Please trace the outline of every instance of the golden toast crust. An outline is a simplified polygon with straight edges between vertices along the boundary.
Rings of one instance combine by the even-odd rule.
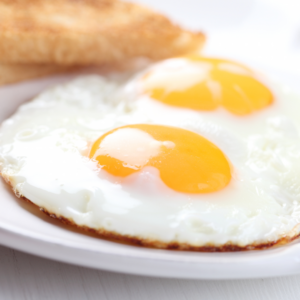
[[[54,74],[63,73],[72,71],[77,69],[74,67],[69,66],[47,65],[23,64],[0,64],[0,86],[3,85],[18,82],[35,78],[42,77]]]
[[[51,63],[63,65],[75,65],[98,64],[116,62],[139,56],[144,56],[154,59],[161,59],[195,51],[203,45],[205,38],[203,34],[186,31],[173,24],[165,17],[139,5],[115,0],[53,0],[49,1],[39,0],[1,0],[0,5],[0,61],[7,63]]]

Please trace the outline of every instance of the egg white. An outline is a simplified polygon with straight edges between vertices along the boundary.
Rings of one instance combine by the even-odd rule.
[[[124,235],[168,243],[175,242],[196,246],[210,245],[221,246],[227,243],[240,246],[272,242],[289,235],[294,236],[299,235],[300,211],[300,140],[297,127],[293,122],[293,117],[272,111],[260,126],[258,132],[244,136],[234,130],[230,118],[220,122],[218,117],[210,119],[188,111],[179,118],[172,108],[165,107],[161,110],[156,105],[152,111],[143,108],[144,103],[133,99],[127,89],[113,81],[99,76],[84,76],[64,85],[48,90],[29,103],[22,105],[14,115],[3,123],[0,133],[0,170],[3,177],[11,183],[16,194],[24,196],[37,205],[55,214],[72,220],[78,225],[96,229],[102,229]],[[115,177],[100,169],[95,161],[90,160],[87,156],[92,143],[104,133],[116,127],[135,123],[162,124],[184,128],[200,134],[214,143],[225,153],[234,168],[231,183],[224,190],[207,194],[191,194],[179,193],[167,187],[161,180],[157,169],[150,167],[124,178]],[[289,102],[289,98],[280,100]]]

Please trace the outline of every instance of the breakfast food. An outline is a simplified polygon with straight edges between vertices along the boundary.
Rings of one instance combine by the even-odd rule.
[[[203,45],[204,37],[203,33],[194,33],[184,30],[173,24],[165,17],[139,5],[115,0],[83,0],[79,1],[67,0],[55,0],[51,1],[35,0],[18,0],[10,1],[6,0],[0,2],[0,63],[29,63],[68,65],[87,65],[119,62],[140,56],[144,56],[153,59],[160,59],[196,51]]]
[[[70,72],[79,68],[69,66],[47,65],[25,64],[0,64],[0,85],[3,85],[22,81],[39,77],[47,76],[49,75]]]
[[[169,105],[203,111],[210,111],[218,109],[221,106],[233,114],[238,115],[246,115],[270,105],[273,101],[273,96],[270,90],[262,83],[257,79],[255,73],[248,68],[240,64],[228,60],[200,57],[196,55],[188,57],[172,59],[156,65],[143,77],[143,91],[148,94],[152,98]]]
[[[143,72],[136,75],[134,79],[128,82],[126,89],[132,96],[140,99],[136,104],[142,114],[153,115],[161,122],[165,122],[166,116],[173,120],[194,118],[218,125],[243,138],[260,132],[266,125],[266,120],[275,115],[286,116],[293,119],[299,131],[300,125],[297,114],[298,99],[291,96],[289,104],[278,100],[282,97],[279,86],[260,74],[239,63],[224,59],[216,59],[198,56],[187,56],[168,59],[151,66]]]
[[[21,106],[15,114],[4,122],[0,130],[0,171],[3,177],[12,187],[16,194],[28,199],[49,215],[60,220],[97,233],[103,237],[110,237],[140,245],[168,249],[207,251],[228,251],[262,249],[289,242],[300,234],[300,205],[299,190],[300,168],[298,160],[300,153],[300,140],[298,134],[300,123],[295,113],[300,106],[299,97],[294,97],[242,65],[230,61],[216,60],[199,57],[182,57],[161,62],[125,81],[99,76],[84,76],[44,92],[32,101]],[[234,103],[227,100],[227,92],[234,95]]]

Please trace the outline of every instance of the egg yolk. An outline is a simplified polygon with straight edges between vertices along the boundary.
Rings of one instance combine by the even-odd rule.
[[[92,146],[89,157],[98,161],[98,164],[106,171],[114,176],[125,177],[136,172],[139,172],[143,167],[150,166],[158,169],[162,180],[167,186],[176,191],[187,193],[205,193],[214,192],[222,189],[227,186],[231,179],[231,175],[230,164],[221,150],[208,140],[196,133],[184,129],[173,127],[157,125],[137,124],[120,127],[110,131],[99,138]]]
[[[189,56],[189,57],[173,59],[166,61],[161,65],[144,76],[142,80],[142,90],[153,99],[157,100],[169,105],[177,106],[196,110],[209,111],[214,110],[221,106],[230,112],[236,115],[246,115],[258,110],[265,108],[273,102],[273,96],[270,90],[263,84],[255,78],[254,72],[242,65],[231,61],[197,56]]]

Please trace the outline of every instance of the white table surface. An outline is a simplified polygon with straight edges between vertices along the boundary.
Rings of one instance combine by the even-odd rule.
[[[76,299],[127,300],[131,299],[184,300],[202,299],[209,300],[271,300],[284,299],[289,300],[300,299],[300,275],[281,278],[266,279],[213,281],[166,279],[119,274],[73,266],[37,257],[0,246],[0,300],[21,299]],[[162,11],[180,23],[195,29],[204,29],[208,34],[210,41],[206,50],[207,54],[220,54],[238,59],[251,59],[249,53],[270,65],[275,61],[278,67],[290,69],[300,64],[300,25],[300,20],[298,16],[300,1],[296,0],[202,0],[136,0],[145,3]],[[232,46],[239,39],[239,43]]]
[[[184,300],[284,300],[298,300],[300,296],[300,275],[281,278],[246,280],[228,280],[222,281],[188,280],[154,278],[113,273],[74,266],[37,257],[0,246],[0,299],[10,300],[53,299],[91,300],[95,299],[108,300]]]

